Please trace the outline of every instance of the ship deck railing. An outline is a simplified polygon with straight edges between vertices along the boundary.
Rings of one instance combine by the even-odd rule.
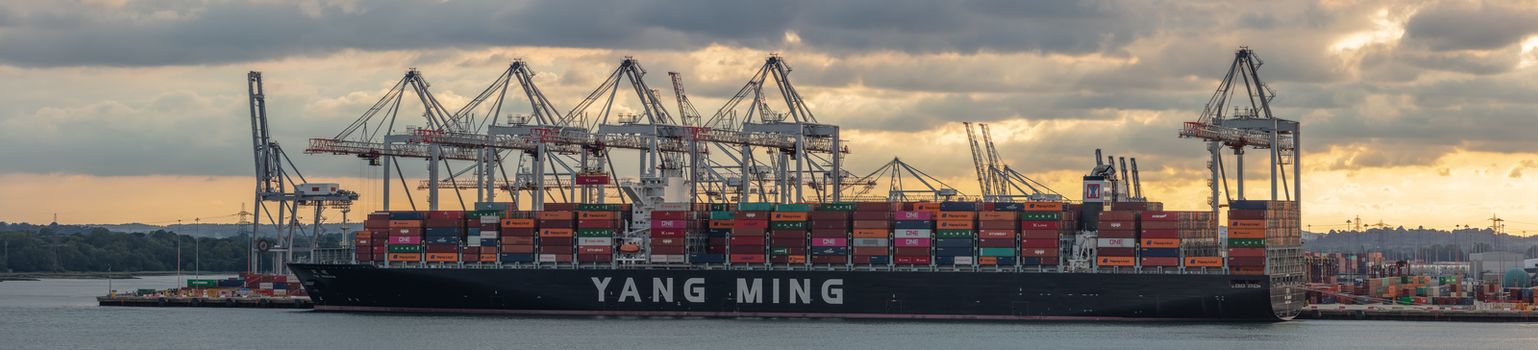
[[[1126,267],[1112,269],[1104,268],[1082,271],[1070,271],[1060,266],[1033,266],[1029,265],[1009,266],[917,266],[895,265],[848,265],[826,264],[788,265],[784,264],[758,265],[726,264],[717,263],[707,264],[682,264],[678,263],[658,264],[571,263],[524,263],[404,262],[377,263],[373,262],[325,262],[332,263],[366,265],[379,268],[422,269],[538,269],[561,270],[597,270],[620,269],[647,270],[720,270],[743,271],[828,271],[832,272],[849,271],[928,272],[1022,273],[1088,273],[1111,274],[1169,274],[1174,275],[1195,274],[1202,275],[1229,274],[1226,269],[1212,268],[1146,267],[1142,268]]]

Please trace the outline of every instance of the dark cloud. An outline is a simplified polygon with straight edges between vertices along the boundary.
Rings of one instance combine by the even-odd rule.
[[[1538,12],[1528,8],[1514,8],[1503,2],[1460,2],[1448,1],[1420,10],[1406,25],[1405,38],[1412,43],[1425,45],[1435,51],[1478,50],[1493,50],[1513,44],[1530,34],[1538,31]]]
[[[331,52],[342,49],[385,50],[429,50],[456,47],[505,46],[549,46],[630,49],[691,49],[717,42],[771,50],[785,46],[785,32],[797,31],[804,45],[831,50],[896,50],[914,52],[1016,51],[1078,53],[1114,51],[1152,29],[1152,23],[1119,8],[1088,2],[1047,2],[1023,4],[1004,2],[950,3],[915,1],[774,2],[756,1],[629,1],[608,3],[596,9],[593,2],[540,0],[516,4],[497,1],[457,1],[451,4],[415,1],[362,1],[357,9],[268,3],[218,2],[209,3],[137,2],[118,9],[102,9],[76,3],[10,4],[25,13],[12,19],[0,44],[0,60],[22,66],[61,66],[94,65],[135,66],[226,63]]]

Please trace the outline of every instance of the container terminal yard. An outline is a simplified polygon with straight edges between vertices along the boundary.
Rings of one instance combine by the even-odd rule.
[[[626,56],[598,87],[563,113],[539,90],[528,63],[517,59],[465,105],[451,111],[435,98],[423,72],[409,70],[386,94],[335,136],[311,139],[304,154],[345,156],[378,168],[383,209],[367,215],[348,248],[295,247],[296,235],[317,235],[324,210],[347,211],[359,195],[340,184],[309,182],[270,135],[262,73],[247,75],[256,180],[250,273],[232,291],[203,287],[103,296],[100,305],[190,305],[228,305],[239,299],[332,311],[440,312],[547,315],[882,318],[1012,320],[1132,320],[1211,319],[1273,321],[1305,318],[1527,320],[1534,289],[1506,288],[1461,276],[1435,276],[1388,272],[1365,278],[1337,278],[1322,262],[1340,258],[1302,252],[1300,123],[1271,115],[1273,93],[1260,77],[1257,53],[1241,47],[1196,121],[1171,126],[1171,136],[1203,142],[1207,151],[1210,197],[1206,207],[1175,211],[1143,196],[1136,160],[1087,151],[1081,198],[1069,198],[1003,162],[986,123],[965,123],[979,194],[964,193],[899,158],[871,171],[848,172],[842,160],[859,148],[841,139],[838,125],[819,122],[792,83],[788,59],[771,54],[720,109],[706,117],[688,100],[681,73],[669,72],[673,102],[648,85],[641,61]],[[1259,201],[1245,187],[1245,155],[1263,150],[1269,192]],[[428,177],[417,186],[427,191],[420,207],[401,167],[425,165]],[[392,190],[409,198],[410,208],[391,208]],[[281,278],[285,288],[250,288]],[[316,221],[299,223],[301,212]]]

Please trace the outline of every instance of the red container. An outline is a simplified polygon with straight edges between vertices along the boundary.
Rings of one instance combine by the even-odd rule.
[[[889,253],[888,248],[884,247],[853,247],[852,254],[858,256],[885,256]]]
[[[1098,238],[1113,238],[1136,239],[1137,237],[1137,232],[1128,230],[1120,230],[1116,231],[1100,231]]]
[[[1231,256],[1227,258],[1229,266],[1236,267],[1264,267],[1266,262],[1266,257],[1239,257]]]
[[[535,238],[531,237],[513,236],[515,237],[501,237],[500,243],[507,245],[531,245],[535,243]]]
[[[1147,267],[1175,267],[1180,265],[1180,259],[1177,257],[1142,257],[1140,261],[1142,266]]]
[[[612,255],[606,254],[578,254],[576,260],[579,262],[594,262],[603,263],[612,261]]]
[[[767,211],[740,211],[735,214],[734,219],[741,220],[741,219],[762,220],[767,221],[770,217],[771,212]]]
[[[1262,220],[1266,218],[1265,211],[1263,210],[1242,210],[1232,209],[1228,211],[1228,216],[1230,220]]]
[[[854,220],[851,228],[858,229],[890,229],[891,225],[890,221],[882,220]]]
[[[845,229],[819,229],[811,231],[810,237],[846,237],[849,231]]]
[[[849,221],[844,221],[812,221],[809,226],[814,230],[826,230],[828,229],[845,230],[849,229],[851,224]]]
[[[1121,248],[1101,247],[1096,248],[1098,256],[1105,256],[1128,257],[1135,256],[1135,252],[1136,248]]]
[[[614,248],[610,246],[579,246],[577,252],[579,254],[612,254]]]
[[[1048,248],[1022,248],[1020,252],[1020,257],[1030,257],[1047,258],[1055,259],[1059,255],[1056,247],[1050,247]]]
[[[729,257],[729,263],[766,263],[766,257],[761,254],[731,254]]]
[[[465,211],[427,211],[426,218],[430,221],[437,219],[449,219],[459,221],[463,221],[465,217]]]
[[[687,220],[689,212],[685,211],[653,211],[651,214],[651,219],[656,220]]]
[[[886,211],[856,211],[851,216],[853,220],[885,221],[889,221],[891,218],[891,213]]]
[[[805,231],[789,230],[775,230],[770,233],[770,237],[777,239],[804,239],[809,236],[809,233]]]
[[[542,229],[555,228],[574,228],[574,221],[570,220],[539,220],[537,223],[538,227]]]
[[[619,228],[618,221],[614,220],[598,219],[589,219],[587,220],[579,220],[577,223],[577,227],[582,228]]]
[[[1178,221],[1148,221],[1140,223],[1139,229],[1147,230],[1151,229],[1155,230],[1170,229],[1179,229],[1182,224]]]
[[[651,246],[681,246],[685,245],[685,240],[681,238],[654,238],[651,242]]]
[[[1055,248],[1059,246],[1059,240],[1055,237],[1045,239],[1021,239],[1021,248]]]
[[[1055,239],[1061,235],[1061,232],[1054,230],[1025,230],[1020,232],[1019,237],[1023,239]]]
[[[461,254],[460,256],[461,262],[474,263],[480,262],[480,254]]]
[[[851,257],[851,262],[855,264],[872,264],[873,257],[885,257],[885,255],[856,255]]]
[[[505,227],[498,230],[499,235],[504,237],[509,236],[534,236],[538,230],[534,228],[507,228]]]
[[[525,245],[521,244],[517,245],[511,245],[505,244],[500,246],[501,253],[518,254],[526,254],[535,252],[533,245]]]
[[[1234,257],[1266,257],[1266,252],[1265,248],[1228,248],[1228,255]]]
[[[1125,221],[1113,221],[1101,219],[1098,224],[1098,228],[1100,232],[1111,231],[1128,231],[1136,229],[1135,222],[1129,220]]]
[[[1016,230],[1015,221],[1005,221],[991,220],[989,221],[979,221],[976,227],[980,230]]]
[[[848,256],[836,255],[834,256],[811,256],[809,259],[811,263],[816,264],[848,264]]]
[[[926,256],[926,257],[930,255],[930,248],[926,247],[896,247],[893,251],[895,255],[904,256]]]
[[[835,211],[811,211],[808,218],[812,221],[845,221],[849,220],[850,216],[849,212]]]
[[[734,232],[740,229],[748,229],[752,230],[755,229],[761,231],[767,229],[769,226],[769,221],[765,219],[743,219],[739,218],[734,220],[733,228]]]
[[[728,245],[729,241],[728,237],[709,237],[707,240],[707,246],[724,246]]]
[[[773,247],[772,250],[785,250],[786,254],[794,256],[797,255],[806,255],[808,251],[804,246],[799,246],[795,247]]]
[[[459,248],[457,244],[427,244],[425,247],[425,252],[430,253],[455,253],[459,252]]]
[[[541,246],[554,246],[558,245],[565,246],[569,246],[573,244],[575,238],[569,237],[544,237],[537,240]]]
[[[929,265],[931,262],[931,258],[928,256],[897,256],[893,258],[894,263],[898,265]]]
[[[547,245],[542,245],[538,247],[539,253],[544,254],[572,254],[575,250],[574,246],[566,245],[555,246]]]
[[[1015,238],[980,238],[978,241],[978,247],[995,248],[1015,248]]]
[[[807,244],[805,238],[772,238],[769,245],[772,247],[803,247]]]
[[[1049,221],[1022,221],[1020,228],[1022,231],[1029,230],[1048,230],[1055,231],[1059,230],[1061,226],[1059,222]]]
[[[687,235],[687,231],[684,229],[652,229],[651,232],[651,236],[655,238],[660,237],[667,237],[671,238],[680,237],[684,237]]]
[[[890,202],[857,202],[855,205],[855,213],[866,212],[890,212],[900,208],[900,203]]]
[[[382,256],[387,253],[387,247],[384,245],[378,245],[370,247],[370,252],[376,255]]]
[[[1177,239],[1181,238],[1179,230],[1171,229],[1156,229],[1158,230],[1143,229],[1141,235],[1141,239]]]
[[[737,228],[733,228],[731,232],[731,236],[760,236],[764,235],[768,232],[764,229],[760,229],[744,228],[739,227]]]
[[[1123,221],[1130,222],[1137,219],[1139,213],[1135,211],[1114,211],[1107,211],[1099,213],[1099,220],[1103,222],[1108,221]]]
[[[733,235],[735,236],[730,237],[730,244],[734,246],[741,245],[753,245],[760,246],[765,245],[765,238],[762,236],[737,236]]]

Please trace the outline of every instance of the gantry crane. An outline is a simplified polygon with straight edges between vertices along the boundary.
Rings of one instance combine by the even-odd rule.
[[[248,98],[252,128],[256,183],[247,272],[259,273],[263,253],[273,253],[272,273],[286,275],[287,263],[292,261],[295,248],[295,233],[304,229],[300,223],[298,216],[300,207],[307,206],[313,207],[309,252],[312,258],[318,244],[324,208],[335,208],[347,212],[352,202],[358,199],[357,193],[341,189],[339,185],[330,183],[309,183],[276,142],[270,138],[262,74],[256,71],[247,73]],[[277,242],[269,242],[262,237],[270,233]]]
[[[803,202],[809,200],[803,191],[811,189],[816,200],[839,201],[845,176],[852,176],[842,169],[842,155],[848,151],[840,146],[839,126],[819,123],[803,99],[789,80],[790,68],[782,57],[772,54],[745,85],[703,124],[708,128],[698,134],[709,141],[721,144],[720,148],[735,162],[743,178],[737,191],[746,197],[757,178],[772,182],[773,189],[761,189],[758,193],[773,193],[775,202]],[[764,89],[768,84],[772,84],[785,104],[783,112],[776,112],[770,109]],[[754,147],[763,147],[779,150],[773,160],[761,162],[753,158],[752,151]],[[739,146],[734,151],[728,145]]]
[[[1062,195],[1041,183],[1021,173],[1004,162],[999,154],[991,136],[991,132],[987,124],[977,123],[977,128],[980,132],[982,141],[979,142],[971,122],[963,122],[972,153],[975,170],[981,191],[981,199],[987,201],[1013,201],[1022,200],[1045,201],[1059,201],[1063,199]]]
[[[895,158],[866,175],[852,178],[845,190],[849,192],[843,199],[848,200],[893,201],[946,201],[958,196],[966,195],[939,179],[908,164],[900,159]],[[886,184],[887,196],[869,196],[868,193],[882,183]]]
[[[1271,102],[1275,96],[1274,91],[1261,80],[1257,70],[1264,62],[1248,47],[1241,47],[1236,53],[1227,73],[1203,110],[1198,121],[1185,123],[1179,135],[1184,138],[1196,138],[1207,142],[1210,154],[1211,190],[1210,204],[1215,216],[1220,208],[1220,187],[1228,200],[1246,200],[1244,158],[1246,149],[1266,149],[1270,156],[1269,167],[1271,193],[1269,198],[1277,200],[1298,200],[1301,196],[1299,157],[1300,128],[1298,122],[1275,117],[1272,113]],[[1238,191],[1228,192],[1227,171],[1222,162],[1221,150],[1225,147],[1233,151],[1235,159],[1234,172]],[[1289,166],[1292,170],[1291,189],[1287,189],[1286,170]]]

